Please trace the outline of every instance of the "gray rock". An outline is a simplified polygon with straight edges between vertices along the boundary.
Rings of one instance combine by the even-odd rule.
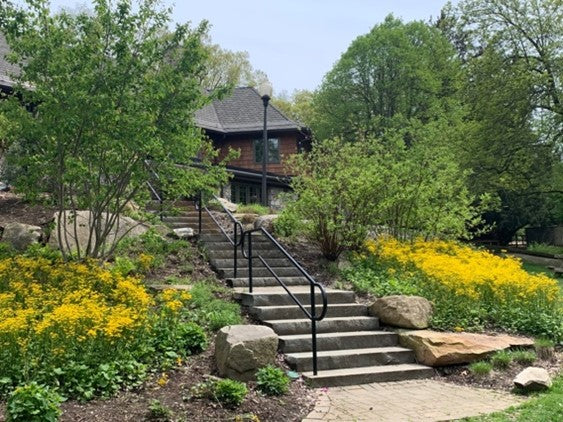
[[[432,314],[432,305],[427,299],[417,296],[410,296],[396,295],[394,296],[388,296],[376,299],[374,303],[369,308],[371,315],[379,317],[382,322],[389,325],[404,328],[421,329],[428,328]]]
[[[234,217],[238,220],[243,224],[246,225],[251,224],[252,226],[259,217],[260,216],[258,214],[250,213],[241,213],[239,214],[234,214]]]
[[[550,388],[552,384],[549,374],[545,369],[537,367],[528,367],[517,375],[513,381],[515,386],[523,389],[527,391],[539,391],[546,390]]]
[[[273,231],[273,222],[278,218],[278,214],[267,214],[269,215],[265,215],[258,217],[254,223],[254,228],[263,228],[267,230],[268,232],[272,233]]]
[[[181,228],[173,229],[173,232],[176,237],[180,239],[187,239],[191,238],[195,236],[194,230],[192,228],[188,227],[185,227]]]
[[[226,209],[232,213],[236,212],[238,207],[238,205],[227,200],[228,199],[222,198],[218,198],[218,200]]]
[[[76,211],[76,214],[71,211],[66,211],[61,219],[62,226],[60,230],[62,238],[62,248],[59,242],[59,229],[58,225],[59,221],[59,212],[54,213],[54,226],[49,241],[50,246],[57,249],[63,249],[68,252],[77,250],[77,243],[83,252],[87,247],[90,234],[90,220],[91,216],[90,211]],[[148,230],[147,226],[136,221],[129,217],[124,216],[120,216],[109,233],[106,242],[110,245],[116,240],[126,237],[135,237],[144,233]],[[101,224],[103,228],[107,224],[104,217]],[[76,237],[75,234],[75,225],[76,227]],[[94,240],[96,235],[93,235]]]
[[[31,244],[38,243],[42,235],[42,227],[15,222],[6,224],[2,237],[2,241],[9,244],[18,250],[23,251]]]
[[[258,369],[269,364],[274,364],[276,357],[278,345],[278,337],[272,329],[268,327],[259,325],[234,325],[224,327],[219,331],[216,337],[215,348],[215,357],[220,376],[234,379],[242,381],[247,381],[255,379],[255,374]]]

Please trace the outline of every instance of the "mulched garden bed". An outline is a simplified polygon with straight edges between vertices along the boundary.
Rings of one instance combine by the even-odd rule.
[[[552,359],[538,359],[531,364],[525,365],[514,362],[511,363],[508,368],[502,370],[498,369],[493,369],[489,374],[480,376],[472,374],[469,370],[467,365],[452,366],[437,368],[437,374],[434,378],[438,380],[466,386],[487,388],[497,390],[512,391],[514,387],[513,381],[517,374],[529,366],[545,368],[548,371],[552,379],[561,372],[563,363],[563,351],[557,350]]]
[[[191,387],[206,380],[209,374],[215,374],[216,370],[213,357],[214,346],[212,343],[206,352],[189,358],[188,362],[176,369],[168,372],[168,382],[163,387],[157,382],[162,374],[156,374],[137,391],[123,392],[114,398],[106,400],[96,400],[84,403],[70,401],[62,404],[63,414],[60,421],[67,422],[118,422],[154,420],[150,419],[149,406],[152,400],[157,400],[172,412],[171,421],[250,421],[253,414],[261,421],[301,421],[312,409],[316,396],[315,391],[306,387],[302,380],[292,381],[288,394],[277,397],[266,396],[257,391],[255,383],[247,383],[249,392],[241,406],[235,409],[227,408],[216,402],[206,399],[189,399]]]

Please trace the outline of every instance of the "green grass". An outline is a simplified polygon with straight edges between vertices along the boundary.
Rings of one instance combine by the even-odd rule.
[[[264,215],[271,214],[271,210],[267,207],[265,207],[259,204],[249,204],[245,205],[239,205],[237,208],[237,213],[246,214],[253,214]]]
[[[527,247],[527,250],[532,252],[536,252],[556,255],[559,254],[563,254],[563,247],[561,246],[549,245],[541,243],[533,243]]]
[[[534,394],[531,399],[518,406],[512,407],[503,412],[499,412],[488,415],[472,418],[464,419],[465,421],[474,422],[558,422],[563,420],[563,374],[554,379],[553,385],[550,390],[544,393]]]

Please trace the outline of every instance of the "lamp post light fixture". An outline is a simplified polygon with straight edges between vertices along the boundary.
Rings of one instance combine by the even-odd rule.
[[[268,207],[267,186],[267,173],[268,151],[267,119],[267,110],[269,101],[272,95],[272,86],[267,80],[259,85],[258,92],[263,101],[264,109],[263,134],[262,170],[261,192],[262,205]]]

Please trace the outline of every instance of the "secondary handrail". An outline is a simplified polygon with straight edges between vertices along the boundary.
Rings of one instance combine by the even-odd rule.
[[[214,194],[212,194],[213,197],[226,213],[233,224],[233,235],[234,239],[230,237],[219,222],[211,212],[204,204],[203,193],[200,192],[196,201],[194,202],[199,214],[198,221],[198,234],[202,235],[202,211],[204,209],[233,247],[234,278],[237,278],[238,262],[238,248],[241,244],[244,230],[242,225],[226,207],[220,202],[218,197]],[[238,237],[240,232],[240,238]]]
[[[258,228],[244,231],[242,235],[241,250],[243,255],[248,261],[249,292],[252,293],[253,287],[253,276],[252,272],[253,264],[253,259],[259,259],[296,304],[311,321],[312,346],[313,362],[313,374],[317,375],[318,371],[317,358],[317,330],[316,323],[324,318],[327,312],[328,302],[326,292],[323,286],[312,278],[307,272],[283,247],[268,231],[263,228]],[[260,254],[253,256],[252,243],[252,234],[258,232],[263,234],[290,262],[307,280],[310,286],[310,313],[306,308],[290,290],[280,277],[276,274],[274,270]],[[322,301],[322,310],[318,316],[316,312],[316,305],[315,294],[318,287]],[[245,249],[245,238],[248,238],[248,254]]]

